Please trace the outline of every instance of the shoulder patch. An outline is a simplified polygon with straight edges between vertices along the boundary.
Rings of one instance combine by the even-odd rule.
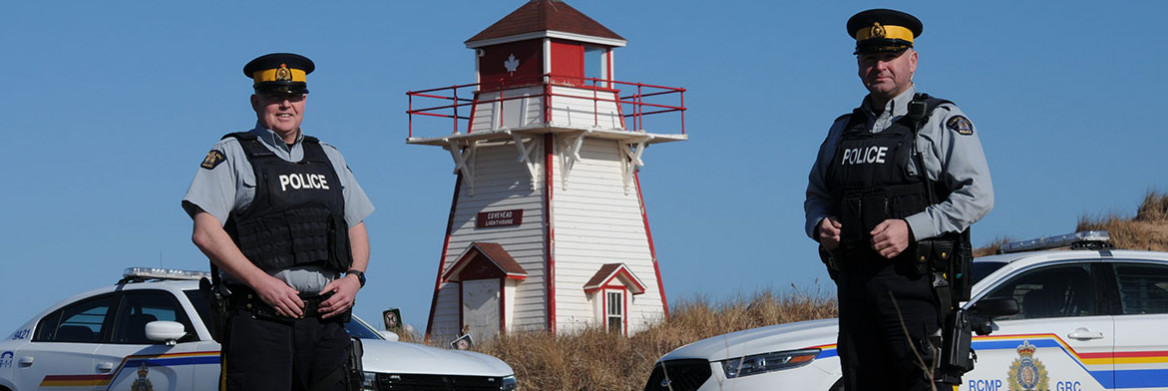
[[[951,118],[946,122],[946,126],[959,134],[968,136],[974,133],[972,124],[966,117],[959,115]]]
[[[226,156],[221,152],[217,150],[211,150],[207,155],[202,162],[200,166],[203,168],[208,170],[216,168],[220,164],[226,161]]]

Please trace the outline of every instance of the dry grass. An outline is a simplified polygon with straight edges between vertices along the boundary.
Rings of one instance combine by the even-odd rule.
[[[682,345],[702,339],[735,331],[776,324],[838,316],[833,287],[829,285],[826,293],[821,289],[811,292],[794,289],[784,295],[765,290],[750,297],[742,296],[719,302],[700,297],[674,304],[668,320],[630,338],[595,330],[589,330],[577,334],[553,336],[545,332],[513,333],[479,346],[475,350],[498,357],[513,367],[523,389],[552,391],[561,390],[626,390],[631,391],[642,390],[655,361],[662,355]],[[1077,229],[1108,230],[1117,248],[1168,251],[1168,194],[1149,192],[1134,218],[1112,215],[1096,218],[1080,218]],[[1001,237],[974,251],[977,256],[994,254],[1001,245],[1011,240]],[[404,335],[402,340],[419,341],[419,337]]]
[[[1148,192],[1135,217],[1127,218],[1115,214],[1111,214],[1099,217],[1081,217],[1078,223],[1077,230],[1104,230],[1109,232],[1111,240],[1117,248],[1158,251],[1168,251],[1168,193]]]
[[[718,303],[701,298],[681,302],[674,306],[669,320],[628,338],[597,330],[588,330],[577,334],[553,336],[545,332],[515,333],[503,336],[493,342],[479,346],[476,350],[498,357],[513,367],[523,389],[555,391],[580,390],[642,390],[655,362],[660,356],[687,343],[729,332],[768,325],[836,316],[835,300],[821,295],[793,290],[793,293],[782,295],[767,291]]]

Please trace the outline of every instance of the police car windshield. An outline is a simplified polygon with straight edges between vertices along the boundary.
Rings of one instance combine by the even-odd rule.
[[[345,323],[345,328],[350,336],[362,339],[384,339],[379,333],[364,325],[365,324],[354,317],[353,319]]]
[[[974,262],[972,266],[972,280],[973,284],[977,283],[982,279],[1007,264],[1007,262]]]

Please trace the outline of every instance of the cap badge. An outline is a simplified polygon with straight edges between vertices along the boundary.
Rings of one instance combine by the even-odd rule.
[[[292,75],[290,70],[288,69],[286,64],[281,64],[280,68],[276,72],[276,81],[292,81]]]
[[[883,26],[878,23],[874,23],[870,30],[869,36],[872,38],[882,39],[886,37],[886,32]]]

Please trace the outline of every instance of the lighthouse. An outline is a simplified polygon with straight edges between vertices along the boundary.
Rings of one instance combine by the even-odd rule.
[[[490,340],[502,333],[538,331],[561,333],[596,328],[624,335],[634,334],[668,317],[668,306],[638,177],[648,146],[687,139],[684,128],[684,89],[617,80],[614,49],[627,45],[624,38],[560,0],[532,0],[464,42],[474,53],[476,80],[472,83],[410,92],[408,144],[442,147],[452,156],[456,181],[426,329],[426,339],[447,340],[469,334],[474,341]],[[649,126],[665,127],[667,133],[649,133]]]

